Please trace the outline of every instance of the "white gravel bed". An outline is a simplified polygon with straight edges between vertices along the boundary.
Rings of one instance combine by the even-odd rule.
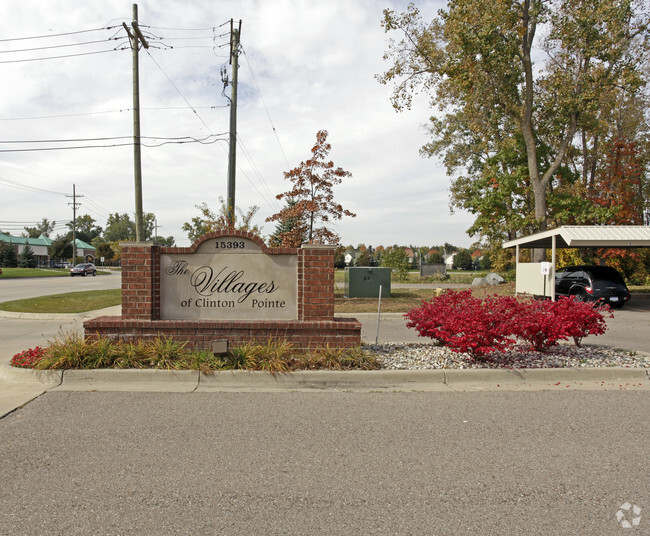
[[[646,355],[603,347],[586,346],[578,347],[567,344],[561,344],[550,348],[545,353],[524,351],[516,346],[505,352],[495,352],[482,359],[473,359],[468,353],[457,353],[445,347],[438,346],[434,343],[381,343],[363,345],[363,349],[377,355],[382,363],[382,368],[393,370],[407,369],[411,370],[422,369],[517,368],[566,368],[589,367],[623,367],[646,368],[650,367],[650,355]]]

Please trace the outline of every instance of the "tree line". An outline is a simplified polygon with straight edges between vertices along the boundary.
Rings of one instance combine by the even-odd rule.
[[[52,239],[52,244],[48,248],[48,255],[52,261],[66,261],[71,260],[75,262],[80,259],[73,259],[73,235],[78,239],[95,247],[95,256],[109,261],[120,258],[121,250],[119,243],[125,241],[135,241],[135,223],[127,213],[116,213],[108,215],[105,227],[99,226],[96,220],[89,215],[79,215],[74,222],[68,222],[66,226],[68,230],[53,237],[51,236],[56,226],[56,222],[43,218],[40,224],[33,227],[24,227],[25,231],[20,235],[26,238],[37,238],[44,236]],[[0,246],[0,263],[7,267],[31,267],[36,265],[33,250],[28,245],[22,248],[21,254],[17,255],[14,248],[3,242]],[[153,240],[162,245],[173,246],[175,242],[172,236],[164,237],[156,236],[155,229],[156,216],[152,213],[144,214],[145,240]]]
[[[377,78],[381,84],[394,84],[392,101],[397,112],[410,107],[417,92],[429,97],[432,112],[428,122],[429,141],[420,149],[423,156],[441,158],[451,178],[451,206],[466,210],[476,217],[467,232],[496,256],[508,255],[500,250],[501,242],[557,226],[572,224],[648,224],[650,184],[647,173],[650,162],[650,135],[648,80],[650,73],[649,12],[647,2],[630,0],[516,0],[505,2],[490,0],[450,0],[432,21],[425,21],[413,3],[402,14],[386,8],[382,24],[387,34],[394,35],[384,56],[391,66]],[[534,251],[532,261],[544,261],[544,251]]]

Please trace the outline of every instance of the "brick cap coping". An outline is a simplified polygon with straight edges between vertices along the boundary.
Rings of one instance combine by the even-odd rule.
[[[235,237],[248,239],[256,243],[261,249],[263,253],[270,254],[297,254],[298,249],[335,250],[337,246],[324,244],[303,244],[298,248],[292,248],[282,247],[272,248],[266,245],[263,240],[259,236],[252,233],[239,230],[220,230],[207,233],[196,239],[192,245],[188,247],[170,246],[165,246],[152,242],[133,242],[131,241],[119,242],[121,247],[160,247],[162,253],[181,253],[183,254],[194,253],[203,242],[211,239],[223,237]]]
[[[159,320],[137,319],[109,316],[104,316],[86,320],[83,325],[86,330],[105,327],[144,327],[170,329],[252,329],[271,329],[275,328],[292,329],[326,329],[349,330],[360,330],[362,325],[360,321],[354,318],[344,318],[338,317],[326,320],[303,320],[264,321],[207,320]]]

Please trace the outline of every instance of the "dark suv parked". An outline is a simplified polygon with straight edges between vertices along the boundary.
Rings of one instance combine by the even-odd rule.
[[[590,266],[585,265],[561,268],[555,272],[555,290],[556,296],[573,296],[580,301],[591,301],[609,304],[612,308],[621,308],[630,298],[630,293],[622,276],[616,269],[605,266]]]

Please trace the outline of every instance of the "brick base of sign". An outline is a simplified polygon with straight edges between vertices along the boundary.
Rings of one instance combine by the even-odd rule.
[[[252,341],[266,343],[270,338],[283,339],[302,349],[328,345],[335,348],[350,348],[361,344],[361,323],[355,319],[334,318],[334,247],[304,244],[301,248],[268,248],[257,235],[240,231],[222,231],[203,235],[190,248],[163,247],[150,243],[122,243],[122,317],[100,317],[84,322],[85,336],[92,339],[102,336],[129,341],[145,340],[163,336],[186,342],[194,348],[211,349],[214,341],[227,341],[231,346]],[[206,241],[214,241],[223,237],[233,237],[249,240],[257,244],[261,252],[267,255],[297,255],[297,318],[293,320],[225,320],[161,319],[161,256],[174,254],[191,255]]]
[[[263,344],[267,343],[269,338],[286,340],[299,350],[329,345],[338,348],[350,348],[360,345],[361,324],[358,320],[351,318],[336,318],[331,321],[268,321],[264,322],[254,321],[231,321],[131,320],[120,317],[101,317],[84,322],[85,336],[91,340],[103,336],[126,341],[149,340],[161,336],[172,337],[176,340],[187,341],[189,346],[199,349],[212,349],[212,341],[227,340],[230,346],[253,341]]]

